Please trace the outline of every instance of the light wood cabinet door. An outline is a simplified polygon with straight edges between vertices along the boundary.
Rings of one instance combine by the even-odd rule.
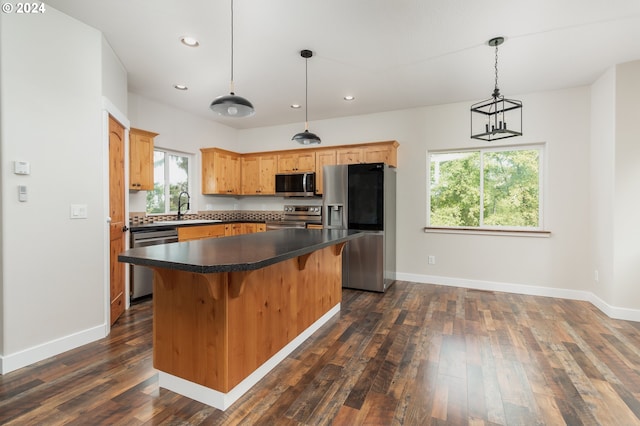
[[[336,150],[324,150],[316,153],[316,194],[323,194],[323,167],[326,165],[336,165]]]
[[[336,150],[336,164],[358,164],[363,162],[363,148],[349,147],[351,148],[341,148]]]
[[[261,195],[275,195],[275,177],[277,166],[277,155],[270,155],[268,156],[260,156],[260,191]]]
[[[129,135],[129,189],[136,190],[153,190],[153,180],[154,182],[153,170],[154,138],[158,134],[139,129],[131,128]]]
[[[210,149],[201,149],[202,155],[202,194],[219,194],[223,195],[240,194],[241,178],[241,172],[240,157],[238,154],[222,150],[215,148]]]
[[[229,236],[240,235],[243,233],[243,224],[241,223],[229,223],[225,225],[225,236]]]
[[[247,156],[243,157],[241,162],[242,178],[242,186],[241,193],[244,195],[271,195],[275,194],[275,181],[276,159],[276,155],[269,155],[267,156]]]
[[[195,240],[209,238],[216,238],[225,236],[225,225],[221,224],[217,224],[215,225],[206,225],[190,226],[178,227],[178,239],[180,242],[185,241]]]
[[[380,145],[378,146],[371,146],[363,148],[363,155],[364,163],[385,163],[393,167],[397,167],[397,161],[396,148],[392,145]]]
[[[257,223],[242,223],[242,229],[241,233],[244,234],[248,234],[257,232]]]
[[[294,153],[278,154],[278,173],[307,172],[314,172],[316,167],[315,162],[316,157],[315,152],[292,152]]]
[[[392,142],[342,148],[336,149],[336,160],[337,164],[380,163],[385,163],[393,167],[397,167],[397,150],[398,142]]]

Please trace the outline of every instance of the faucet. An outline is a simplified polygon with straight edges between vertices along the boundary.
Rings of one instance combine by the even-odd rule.
[[[183,205],[181,202],[182,196],[183,194],[187,196],[186,209],[189,210],[190,208],[190,197],[187,191],[181,191],[178,197],[178,203],[177,220],[181,220],[183,214],[181,213],[181,209]]]

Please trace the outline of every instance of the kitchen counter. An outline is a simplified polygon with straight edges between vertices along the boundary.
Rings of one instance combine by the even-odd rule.
[[[174,229],[178,227],[213,225],[218,224],[222,225],[240,223],[265,223],[265,221],[255,220],[197,220],[168,220],[151,223],[138,224],[132,225],[129,227],[132,232],[142,231]]]
[[[120,255],[118,260],[150,267],[154,272],[153,313],[153,365],[158,371],[159,386],[222,410],[226,409],[339,311],[342,294],[342,250],[346,243],[363,235],[354,231],[299,229],[282,229],[268,232],[190,241],[130,249]]]
[[[133,264],[199,273],[209,273],[254,270],[315,251],[322,248],[345,242],[358,237],[362,234],[356,231],[334,230],[287,229],[281,230],[219,238],[213,238],[130,249],[119,255],[119,261]]]

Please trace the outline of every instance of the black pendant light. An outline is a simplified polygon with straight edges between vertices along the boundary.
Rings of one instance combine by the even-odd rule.
[[[233,51],[234,53],[233,8],[233,0],[231,0],[231,71],[230,94],[217,97],[211,104],[210,108],[219,115],[227,117],[240,118],[253,115],[255,112],[254,108],[250,101],[240,96],[235,95],[234,90],[234,83],[233,72],[234,58]]]
[[[471,108],[471,138],[488,141],[491,141],[518,136],[522,136],[522,102],[518,100],[508,99],[501,95],[498,86],[498,46],[504,42],[504,37],[497,37],[489,40],[487,44],[495,48],[495,85],[491,98],[485,100],[472,105]]]
[[[322,143],[320,137],[313,133],[308,130],[308,62],[308,58],[312,57],[313,55],[312,51],[305,49],[300,52],[301,57],[305,58],[305,129],[303,132],[295,134],[292,138],[292,140],[304,145],[318,144]]]

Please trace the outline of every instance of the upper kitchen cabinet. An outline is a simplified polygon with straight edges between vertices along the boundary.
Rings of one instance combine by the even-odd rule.
[[[131,128],[129,134],[129,156],[130,170],[129,189],[136,190],[153,190],[154,183],[153,168],[154,138],[159,134],[139,129]]]
[[[316,167],[316,151],[311,151],[303,150],[301,151],[285,152],[278,154],[278,173],[309,172],[314,172]]]
[[[336,165],[336,149],[324,149],[316,152],[316,182],[315,180],[316,188],[316,194],[320,195],[323,194],[323,167],[326,165]]]
[[[243,155],[241,162],[242,186],[242,195],[271,195],[275,194],[275,176],[277,164],[277,157],[274,153],[269,155]]]
[[[241,178],[241,172],[240,155],[236,153],[216,148],[201,148],[202,156],[202,193],[208,195],[214,194],[225,195],[236,195],[240,194]]]
[[[386,142],[381,142],[373,144],[366,144],[361,146],[355,145],[336,149],[336,160],[337,164],[379,163],[385,163],[393,167],[397,167],[397,148],[400,144],[396,141],[390,141]]]

